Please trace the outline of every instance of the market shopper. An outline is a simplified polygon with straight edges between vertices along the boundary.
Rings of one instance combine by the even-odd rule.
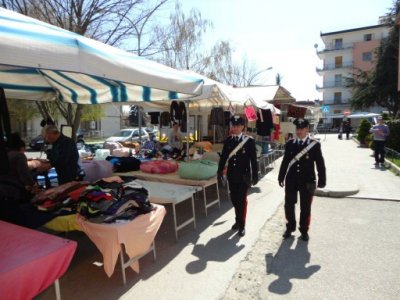
[[[285,188],[285,214],[287,222],[286,226],[286,230],[283,235],[284,240],[289,238],[296,228],[295,205],[297,202],[297,194],[300,193],[300,216],[299,229],[301,233],[301,239],[305,241],[309,240],[308,230],[309,230],[311,214],[311,205],[316,187],[323,188],[326,184],[326,174],[325,165],[321,150],[321,146],[318,141],[308,137],[309,123],[306,119],[298,118],[293,122],[296,127],[296,138],[288,141],[285,146],[285,153],[279,170],[278,181],[280,186]],[[315,165],[318,172],[318,179],[315,173]]]
[[[47,169],[54,167],[56,171],[58,180],[58,184],[62,184],[76,180],[80,180],[84,177],[84,173],[79,164],[79,155],[77,147],[74,141],[70,138],[62,134],[59,130],[56,125],[47,125],[44,129],[44,137],[46,142],[51,145],[51,149],[47,150],[47,157],[50,163],[47,165]]]
[[[182,144],[182,135],[180,131],[180,126],[177,122],[173,122],[173,126],[171,131],[169,132],[168,139],[168,144],[171,148],[172,150],[172,154],[171,152],[172,157],[176,159],[180,158],[182,150],[183,145]]]
[[[370,130],[371,133],[373,133],[374,149],[375,165],[379,165],[381,163],[383,166],[385,159],[385,143],[387,139],[387,138],[390,134],[390,130],[388,126],[385,124],[382,116],[377,117],[378,124],[374,125]]]
[[[222,178],[225,166],[227,163],[227,179],[229,184],[230,196],[233,205],[235,209],[235,222],[231,230],[238,230],[239,236],[245,236],[245,229],[247,206],[247,193],[251,184],[256,185],[258,181],[258,171],[256,153],[255,142],[253,138],[243,134],[244,126],[244,119],[239,116],[233,116],[231,119],[231,127],[232,135],[225,140],[219,163],[218,172],[218,178]]]

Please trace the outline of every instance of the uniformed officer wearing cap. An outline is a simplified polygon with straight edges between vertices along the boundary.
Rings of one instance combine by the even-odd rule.
[[[308,129],[309,123],[306,119],[298,118],[293,123],[295,124],[297,137],[288,141],[285,146],[285,153],[280,167],[278,179],[279,185],[285,188],[285,214],[287,221],[286,230],[283,236],[284,239],[289,238],[296,228],[295,205],[297,202],[297,193],[300,192],[300,218],[299,227],[301,234],[301,238],[305,241],[309,240],[308,232],[310,223],[311,213],[311,204],[316,187],[323,188],[326,184],[326,173],[324,160],[322,155],[320,142],[308,137]],[[295,157],[300,152],[313,142],[314,141],[317,143],[311,148],[297,161],[288,169],[289,164]],[[315,172],[315,164],[318,172],[318,182]]]
[[[231,127],[232,135],[225,140],[219,164],[218,173],[218,178],[222,178],[222,173],[230,153],[246,138],[248,139],[243,146],[228,160],[227,177],[229,183],[230,197],[235,210],[235,222],[231,230],[238,230],[238,234],[241,236],[245,236],[245,227],[247,207],[247,192],[252,183],[254,186],[258,181],[258,171],[256,153],[255,143],[254,139],[243,134],[244,126],[245,123],[243,118],[239,116],[233,116],[231,119]]]

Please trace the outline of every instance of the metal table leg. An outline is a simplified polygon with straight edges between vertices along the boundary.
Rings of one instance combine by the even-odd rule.
[[[59,283],[59,279],[57,279],[54,283],[55,290],[56,296],[56,298],[57,300],[61,300],[60,287]]]

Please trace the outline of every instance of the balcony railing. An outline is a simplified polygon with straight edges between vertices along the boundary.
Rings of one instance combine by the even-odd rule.
[[[324,66],[322,68],[318,67],[316,69],[317,72],[327,71],[331,70],[335,70],[345,68],[352,68],[354,66],[352,62],[348,62],[350,63],[336,64],[324,64]]]
[[[318,90],[322,89],[335,88],[347,88],[346,83],[344,79],[340,80],[342,81],[330,81],[324,82],[322,86],[316,85],[316,89]]]
[[[324,99],[324,105],[338,105],[342,104],[344,105],[348,105],[348,104],[350,100],[351,99],[335,99],[329,98],[331,99]]]
[[[322,53],[332,51],[342,50],[349,49],[353,48],[353,43],[340,44],[328,43],[323,50],[319,51],[318,52],[318,53]]]

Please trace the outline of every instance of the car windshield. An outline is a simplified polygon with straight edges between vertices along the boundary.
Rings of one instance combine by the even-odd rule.
[[[121,131],[116,133],[112,136],[121,137],[129,137],[131,135],[132,131],[130,130],[123,130]]]

